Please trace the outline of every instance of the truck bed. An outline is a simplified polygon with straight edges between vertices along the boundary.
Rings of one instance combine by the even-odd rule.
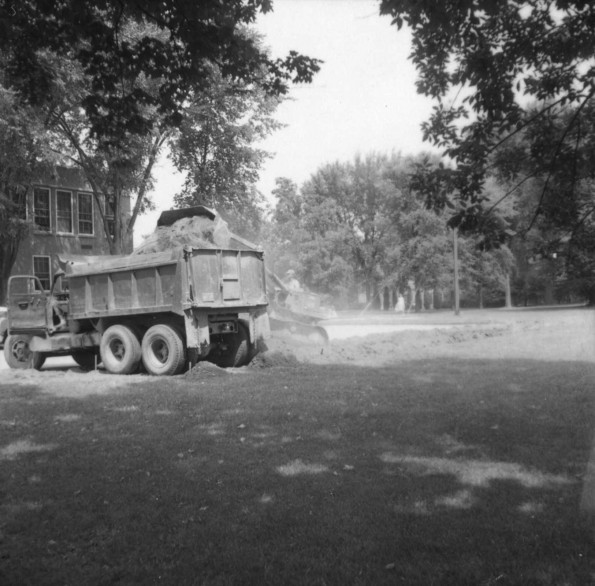
[[[192,307],[216,310],[231,308],[236,311],[267,304],[263,254],[257,250],[233,250],[186,247],[166,252],[110,258],[91,263],[74,262],[67,266],[66,275],[69,283],[70,299],[70,318],[75,319],[90,319],[140,313],[172,312],[182,315],[185,310]]]

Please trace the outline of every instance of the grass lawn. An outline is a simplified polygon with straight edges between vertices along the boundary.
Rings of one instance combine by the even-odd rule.
[[[594,363],[519,359],[494,360],[440,358],[430,361],[407,360],[391,366],[303,365],[222,374],[215,370],[200,377],[149,378],[79,398],[44,391],[41,375],[18,385],[0,382],[0,585],[200,584],[341,585],[349,584],[462,585],[585,585],[595,583],[594,531],[579,515],[579,502],[594,429]],[[62,385],[93,385],[99,375],[65,375]]]

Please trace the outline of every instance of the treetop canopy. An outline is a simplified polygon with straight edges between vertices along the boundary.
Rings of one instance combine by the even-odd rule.
[[[579,110],[595,95],[595,4],[588,0],[380,0],[380,12],[393,17],[393,23],[400,28],[406,24],[411,28],[413,37],[411,58],[418,71],[417,87],[419,92],[435,99],[436,103],[430,119],[423,124],[424,137],[441,148],[457,167],[452,185],[461,210],[458,221],[477,213],[482,201],[484,181],[492,153],[510,138],[544,114],[570,105]],[[533,105],[537,102],[540,107],[534,116],[526,116],[527,104]],[[569,121],[570,127],[576,123],[576,118]],[[442,207],[448,204],[443,198]]]
[[[258,13],[271,10],[272,3],[268,0],[97,0],[90,2],[75,0],[21,0],[13,3],[7,2],[0,7],[0,51],[5,62],[3,83],[19,90],[22,98],[30,103],[44,105],[52,82],[52,71],[43,57],[44,50],[67,56],[81,64],[93,90],[83,104],[91,125],[91,134],[99,137],[112,133],[115,126],[132,133],[142,134],[150,130],[153,120],[142,111],[144,106],[157,107],[167,123],[175,126],[181,122],[183,105],[190,95],[207,83],[212,64],[216,64],[225,76],[249,82],[256,77],[270,94],[285,94],[291,82],[309,82],[319,67],[317,60],[292,52],[285,58],[271,59],[253,35],[245,34],[244,27],[253,23]],[[141,74],[158,82],[158,93],[144,91],[138,85],[130,84],[130,91],[123,91],[123,80],[136,79]],[[125,35],[127,25],[133,22],[146,24],[140,35]]]

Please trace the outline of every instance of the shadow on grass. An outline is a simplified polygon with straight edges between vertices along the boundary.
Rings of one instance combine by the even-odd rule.
[[[276,368],[198,380],[180,377],[159,379],[83,399],[55,397],[28,389],[3,389],[0,422],[0,468],[3,478],[0,506],[0,584],[493,584],[589,584],[595,580],[595,563],[590,530],[579,517],[578,506],[595,423],[593,404],[594,364],[528,361],[434,360],[405,362],[393,368],[319,367]]]

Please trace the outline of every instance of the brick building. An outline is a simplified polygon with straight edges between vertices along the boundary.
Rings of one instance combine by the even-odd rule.
[[[49,176],[40,178],[28,191],[26,200],[22,204],[22,215],[31,221],[32,227],[28,236],[20,243],[16,261],[10,274],[32,274],[37,276],[46,289],[50,288],[54,274],[57,269],[56,254],[61,253],[68,255],[98,255],[109,254],[109,249],[98,205],[89,186],[78,169],[58,168]],[[99,203],[110,221],[110,204],[104,200]],[[132,239],[126,246],[126,252],[132,252]]]

